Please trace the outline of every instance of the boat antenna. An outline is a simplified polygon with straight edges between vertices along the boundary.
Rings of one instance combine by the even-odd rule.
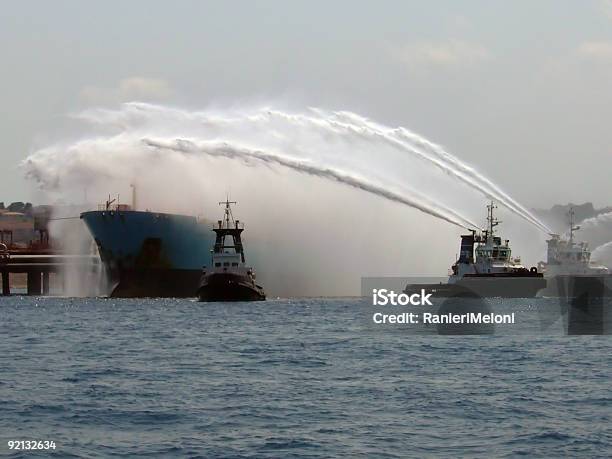
[[[570,228],[570,240],[569,238],[570,245],[573,244],[574,234],[574,232],[580,229],[580,226],[578,225],[575,226],[575,222],[574,218],[575,216],[575,212],[573,207],[570,207],[568,214],[569,218]]]
[[[494,227],[500,224],[502,222],[495,218],[494,217],[494,209],[497,209],[497,206],[493,203],[495,202],[491,201],[490,205],[487,206],[488,212],[487,218],[488,228],[488,232],[490,237],[493,237],[494,231]]]
[[[224,214],[224,219],[225,227],[229,229],[230,228],[234,225],[234,220],[233,215],[231,209],[231,204],[237,204],[237,202],[233,201],[229,201],[229,196],[227,196],[226,201],[222,202],[219,202],[219,205],[225,205]]]

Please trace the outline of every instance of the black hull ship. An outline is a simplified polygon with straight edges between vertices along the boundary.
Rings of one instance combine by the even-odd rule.
[[[228,200],[219,204],[225,204],[225,212],[224,219],[218,221],[213,231],[217,234],[213,250],[211,267],[202,272],[198,293],[199,301],[207,302],[222,301],[261,301],[266,299],[265,293],[262,287],[256,284],[254,269],[245,265],[244,247],[241,236],[244,228],[238,220],[234,221],[230,206],[235,203]]]
[[[423,289],[432,292],[434,297],[471,297],[532,298],[542,289],[546,287],[546,281],[541,273],[534,267],[529,269],[522,265],[518,257],[513,258],[508,239],[502,243],[502,238],[495,234],[495,228],[500,222],[492,216],[495,207],[492,202],[488,207],[487,228],[477,235],[475,230],[470,234],[461,236],[461,246],[459,259],[451,266],[451,273],[447,283],[431,284],[410,284],[406,286],[405,293],[418,293]]]

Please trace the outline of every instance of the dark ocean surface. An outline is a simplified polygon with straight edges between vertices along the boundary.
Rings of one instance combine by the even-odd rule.
[[[434,330],[419,331],[402,328],[368,329],[358,299],[300,299],[228,304],[169,299],[135,300],[12,297],[0,299],[0,455],[15,457],[268,457],[272,458],[383,457],[612,457],[612,355],[609,336],[565,336],[561,330],[548,328],[542,333],[541,318],[525,300],[507,300],[520,309],[521,326],[490,336],[438,336]],[[57,449],[52,452],[9,452],[7,440],[53,440]]]

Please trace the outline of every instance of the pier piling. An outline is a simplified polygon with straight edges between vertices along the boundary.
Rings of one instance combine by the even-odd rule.
[[[47,295],[49,295],[50,285],[50,276],[49,272],[43,272],[42,275],[42,294],[46,296]]]
[[[47,251],[38,251],[29,249],[13,250],[0,259],[0,270],[2,282],[2,295],[11,295],[9,273],[16,273],[27,274],[26,294],[34,296],[50,295],[51,272],[55,276],[55,280],[61,283],[65,288],[65,271],[69,268],[76,271],[83,271],[92,273],[99,272],[99,258],[93,255],[65,254]]]
[[[27,274],[27,294],[36,296],[37,295],[41,295],[41,271],[28,271]]]
[[[3,271],[2,274],[2,295],[10,295],[10,285],[9,272],[7,271]]]

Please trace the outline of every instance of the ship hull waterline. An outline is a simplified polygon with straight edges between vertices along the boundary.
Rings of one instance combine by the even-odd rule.
[[[264,301],[266,298],[264,291],[260,286],[254,284],[248,277],[231,273],[212,273],[202,277],[200,288],[198,290],[198,301],[205,302],[226,301],[230,302],[239,301]]]
[[[141,268],[137,269],[123,269],[109,276],[111,286],[109,296],[115,298],[193,298],[197,296],[197,290],[201,274],[201,270]]]
[[[548,277],[547,278],[547,284],[546,288],[539,292],[538,296],[558,298],[571,298],[589,295],[592,297],[604,297],[608,298],[612,297],[612,274],[562,274]]]
[[[468,294],[483,298],[535,298],[539,291],[546,287],[546,281],[541,274],[537,276],[518,277],[510,276],[500,277],[502,276],[465,277],[455,283],[423,284],[411,284],[406,286],[405,293],[417,293],[424,289],[428,292],[432,293],[434,297],[445,298]]]

